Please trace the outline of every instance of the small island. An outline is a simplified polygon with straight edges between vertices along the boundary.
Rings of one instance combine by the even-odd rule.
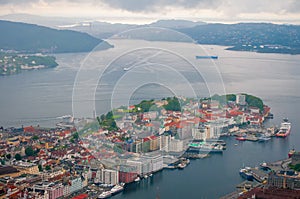
[[[54,56],[50,56],[41,54],[36,54],[32,55],[22,54],[3,52],[0,52],[0,76],[4,76],[8,75],[17,74],[25,70],[41,69],[48,68],[53,68],[57,66],[59,66],[58,65]]]

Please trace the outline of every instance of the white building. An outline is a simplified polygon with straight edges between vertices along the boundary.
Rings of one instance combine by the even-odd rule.
[[[207,133],[208,129],[206,126],[200,126],[197,128],[193,128],[192,131],[192,135],[193,139],[198,140],[205,140],[206,138]]]
[[[142,157],[148,161],[150,161],[150,172],[155,172],[161,170],[163,167],[163,157],[160,155],[146,155]]]
[[[119,174],[117,170],[103,169],[102,172],[102,183],[107,184],[112,184],[114,185],[119,183]]]
[[[246,105],[246,96],[243,94],[237,94],[236,97],[236,104],[242,105]]]
[[[75,176],[77,177],[72,177],[70,180],[70,190],[69,188],[70,194],[71,194],[82,189],[83,188],[83,184],[80,176]]]
[[[182,152],[183,150],[183,142],[182,140],[172,139],[171,140],[169,146],[169,151],[172,152]]]

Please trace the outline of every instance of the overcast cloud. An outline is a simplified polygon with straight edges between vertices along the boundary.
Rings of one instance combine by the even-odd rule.
[[[66,17],[71,16],[85,17],[89,16],[94,17],[111,17],[145,19],[153,20],[161,18],[175,18],[205,21],[217,21],[221,22],[225,21],[229,22],[242,21],[259,21],[300,23],[300,0],[0,0],[0,15],[19,13],[23,13],[39,15],[62,16]]]

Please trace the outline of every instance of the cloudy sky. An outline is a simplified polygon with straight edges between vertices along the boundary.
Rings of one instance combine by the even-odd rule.
[[[184,19],[196,21],[218,22],[231,23],[245,21],[258,21],[280,23],[289,23],[300,24],[300,0],[0,0],[0,15],[23,13],[38,15],[49,16],[78,17],[87,17],[104,21],[128,23],[148,23],[160,19]]]

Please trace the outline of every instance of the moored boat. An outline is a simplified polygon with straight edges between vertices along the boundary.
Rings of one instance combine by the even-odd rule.
[[[105,199],[111,197],[112,195],[111,191],[106,191],[102,193],[98,196],[98,199]]]
[[[246,138],[242,136],[238,136],[237,138],[236,136],[236,140],[241,141],[246,141]]]
[[[124,189],[124,187],[120,185],[115,185],[111,190],[112,195],[114,195],[123,191]]]
[[[242,169],[240,169],[239,174],[244,178],[249,181],[253,181],[253,175],[248,169],[244,168]]]
[[[288,119],[284,119],[282,123],[281,122],[281,126],[278,133],[276,133],[276,137],[286,137],[290,134],[291,128],[291,124],[292,123],[288,122]]]

